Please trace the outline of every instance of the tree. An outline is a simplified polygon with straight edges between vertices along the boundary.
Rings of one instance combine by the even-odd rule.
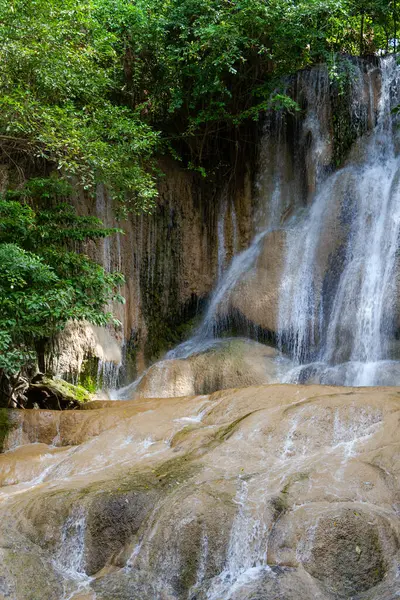
[[[20,171],[28,163],[26,171],[32,171],[32,164],[47,163],[54,166],[65,176],[73,176],[77,184],[86,190],[93,191],[99,182],[106,184],[112,195],[135,210],[148,210],[152,207],[156,189],[151,157],[158,142],[158,134],[141,119],[140,110],[133,110],[114,101],[121,82],[118,73],[120,66],[114,46],[117,42],[115,35],[92,15],[97,3],[93,0],[78,2],[71,0],[0,0],[0,159],[15,165]]]
[[[215,161],[216,142],[220,138],[240,139],[238,132],[243,122],[254,119],[270,108],[296,110],[295,102],[284,94],[284,79],[300,69],[328,59],[334,53],[362,54],[387,48],[389,43],[388,31],[393,32],[393,6],[385,0],[138,0],[132,3],[121,0],[98,0],[96,7],[97,18],[115,35],[115,50],[123,67],[124,77],[122,100],[134,109],[142,107],[142,117],[158,129],[178,151],[184,143],[189,164],[200,166],[208,157]]]
[[[98,182],[106,184],[114,197],[128,210],[151,210],[156,196],[154,153],[168,146],[176,152],[184,147],[190,164],[200,165],[215,154],[215,140],[225,137],[235,140],[242,122],[257,118],[268,108],[295,108],[293,101],[283,93],[282,79],[300,69],[325,60],[334,52],[346,52],[355,55],[389,49],[395,30],[396,1],[392,0],[88,0],[82,2],[71,0],[0,0],[0,159],[15,163],[20,170],[24,160],[54,164],[64,176],[72,175],[83,188],[93,191]]]
[[[98,325],[105,325],[111,322],[117,323],[105,308],[112,301],[124,302],[118,290],[123,281],[121,273],[108,273],[84,253],[84,243],[111,235],[119,230],[105,228],[98,218],[78,216],[73,208],[66,200],[69,190],[65,182],[55,179],[32,179],[21,190],[9,192],[0,198],[0,374],[16,374],[32,362],[42,362],[44,342],[62,330],[69,319],[86,320]],[[47,207],[40,208],[45,200]]]

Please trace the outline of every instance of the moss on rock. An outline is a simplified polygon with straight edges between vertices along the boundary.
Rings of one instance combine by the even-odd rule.
[[[82,404],[92,400],[92,395],[82,386],[72,384],[60,379],[53,379],[41,375],[39,379],[34,379],[29,388],[27,394],[28,400],[27,407],[30,408],[37,406],[47,409],[60,410],[76,408]]]

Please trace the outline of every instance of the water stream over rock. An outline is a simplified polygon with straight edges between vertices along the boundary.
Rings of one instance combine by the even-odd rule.
[[[329,166],[332,156],[332,137],[328,127],[327,104],[330,83],[326,68],[315,69],[301,79],[301,87],[306,103],[305,113],[300,122],[300,138],[308,149],[302,159],[308,166],[308,195],[305,202],[296,175],[288,161],[286,122],[283,114],[275,116],[272,135],[268,122],[262,144],[258,182],[258,208],[255,212],[255,234],[248,248],[234,256],[229,267],[225,267],[224,242],[224,223],[227,217],[227,202],[223,203],[219,224],[219,278],[202,322],[191,338],[167,353],[162,364],[165,375],[169,360],[187,360],[192,356],[206,353],[217,341],[219,336],[238,328],[254,339],[261,339],[265,332],[282,353],[275,358],[277,365],[276,378],[268,381],[321,383],[343,385],[395,385],[400,383],[400,371],[396,338],[399,324],[398,281],[398,256],[400,225],[400,204],[398,138],[398,118],[392,111],[400,102],[400,70],[394,58],[381,60],[380,65],[352,64],[351,121],[364,134],[355,141],[343,167],[335,172]],[[163,385],[152,389],[152,395],[161,395],[167,381],[164,376]]]
[[[400,226],[400,166],[397,119],[392,110],[400,100],[400,70],[393,58],[376,63],[354,63],[350,116],[357,133],[343,167],[334,170],[328,99],[330,82],[324,66],[300,74],[295,83],[303,113],[294,119],[301,144],[296,152],[290,150],[290,129],[283,114],[268,117],[260,154],[254,234],[246,249],[239,247],[240,214],[226,196],[218,207],[218,280],[203,320],[190,339],[166,354],[131,384],[114,393],[114,400],[90,402],[79,411],[8,410],[7,432],[0,457],[0,600],[350,600],[394,600],[400,595],[400,396],[399,387],[352,387],[400,384],[396,336],[399,330],[398,253]],[[158,278],[149,265],[147,284]]]
[[[342,388],[323,386],[272,385],[218,392],[208,396],[115,402],[93,402],[86,410],[58,412],[31,410],[10,412],[11,427],[0,462],[0,597],[18,600],[135,600],[253,600],[257,598],[272,600],[345,600],[394,600],[399,591],[399,436],[400,395],[394,388]]]
[[[396,328],[396,273],[400,228],[400,201],[399,178],[400,160],[395,151],[396,121],[391,111],[400,101],[399,87],[400,73],[395,59],[382,61],[382,84],[378,108],[377,125],[367,139],[361,139],[356,145],[347,165],[324,182],[307,214],[287,232],[287,252],[282,280],[279,313],[279,329],[282,342],[300,365],[312,357],[317,363],[313,377],[327,382],[351,385],[369,385],[398,382],[398,366],[379,362],[391,359],[390,340],[394,340]],[[321,272],[321,256],[324,244],[329,245],[331,234],[335,235],[336,247],[328,259],[328,270]]]

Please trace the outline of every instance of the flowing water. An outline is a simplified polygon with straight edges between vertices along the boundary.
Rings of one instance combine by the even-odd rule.
[[[108,404],[105,408],[79,411],[13,411],[14,425],[0,460],[0,595],[18,600],[45,598],[49,600],[196,600],[248,600],[252,598],[284,598],[288,600],[331,599],[368,596],[359,593],[367,590],[370,600],[393,600],[398,589],[399,535],[398,500],[398,397],[393,390],[277,385],[226,391],[203,397],[151,399]]]
[[[107,409],[57,412],[43,411],[15,411],[0,462],[0,596],[18,597],[11,586],[20,585],[19,600],[30,600],[34,591],[51,600],[97,600],[139,598],[146,600],[245,600],[270,597],[297,600],[366,597],[376,600],[391,600],[398,596],[399,534],[398,391],[283,385],[224,391],[208,396],[140,400],[107,404]],[[235,214],[227,202],[220,212],[219,280],[204,319],[192,339],[170,352],[158,368],[160,384],[164,386],[169,358],[184,358],[219,345],[217,336],[228,327],[231,291],[250,270],[256,272],[257,260],[270,231],[285,229],[286,251],[279,293],[278,328],[280,349],[292,356],[296,364],[286,379],[365,385],[400,381],[400,366],[393,356],[395,285],[400,223],[400,162],[396,149],[396,119],[393,114],[400,75],[393,59],[381,63],[382,84],[378,102],[373,101],[370,88],[371,113],[376,110],[376,127],[356,143],[346,166],[333,174],[325,171],[328,144],[321,114],[327,82],[320,72],[311,87],[312,105],[303,123],[303,135],[312,130],[313,190],[307,203],[295,201],[292,217],[281,222],[297,191],[282,173],[283,137],[273,152],[268,150],[271,139],[267,131],[264,142],[272,179],[258,179],[266,205],[259,207],[253,242],[227,265],[224,247],[225,225],[236,227]],[[355,93],[360,94],[360,81],[355,79]],[[132,387],[120,393],[129,399]]]
[[[400,382],[400,366],[395,358],[397,269],[400,225],[400,160],[397,150],[397,118],[392,109],[400,103],[400,72],[394,57],[380,61],[381,83],[378,91],[372,82],[377,70],[372,64],[365,74],[359,65],[353,65],[352,103],[351,110],[353,122],[370,131],[355,142],[346,166],[328,176],[325,166],[328,162],[331,142],[325,115],[330,81],[323,70],[311,72],[306,82],[307,112],[301,123],[301,139],[311,147],[304,160],[313,166],[309,170],[310,189],[315,189],[305,208],[293,174],[291,182],[287,172],[283,117],[279,115],[273,135],[267,130],[263,140],[258,181],[258,203],[254,238],[247,249],[234,256],[229,266],[225,269],[224,228],[228,203],[223,203],[219,224],[219,279],[201,324],[190,339],[168,353],[165,358],[184,358],[207,349],[215,338],[232,326],[231,295],[250,271],[257,277],[257,261],[271,231],[282,228],[286,236],[286,254],[280,282],[277,330],[278,347],[298,364],[288,373],[282,373],[282,381],[297,383],[308,381],[349,385],[393,385]],[[282,221],[290,201],[295,208],[289,219]],[[369,96],[366,109],[359,101],[365,94]]]
[[[218,224],[218,271],[219,277],[215,288],[211,296],[204,318],[192,337],[167,353],[166,358],[187,358],[193,354],[206,350],[220,334],[229,329],[230,317],[230,294],[246,273],[254,268],[265,238],[270,232],[279,227],[282,207],[282,175],[280,167],[283,153],[282,130],[284,126],[282,114],[276,117],[278,135],[277,152],[273,158],[273,167],[269,170],[272,174],[272,181],[263,181],[263,174],[262,170],[257,183],[258,189],[258,195],[263,196],[268,193],[272,194],[269,202],[260,202],[255,218],[256,226],[256,232],[248,248],[239,253],[235,254],[229,266],[225,268],[224,231],[223,220],[226,216],[227,210],[227,199],[222,204],[222,212]],[[264,138],[265,155],[261,157],[260,164],[266,164],[271,160],[270,143],[273,135],[270,131],[267,123]],[[237,229],[235,212],[232,207],[232,223],[235,233]],[[235,235],[234,236],[234,251],[236,250]]]
[[[399,103],[399,69],[394,59],[382,61],[382,83],[378,109],[377,125],[367,139],[359,141],[359,156],[353,156],[348,165],[327,179],[321,186],[308,212],[301,221],[288,231],[288,245],[285,268],[282,279],[279,324],[282,347],[286,346],[299,364],[312,360],[320,377],[333,383],[343,383],[349,385],[371,385],[382,383],[382,370],[387,369],[386,383],[398,382],[398,367],[390,368],[390,340],[394,339],[395,329],[396,273],[400,227],[400,191],[399,187],[400,161],[395,148],[396,122],[391,109]],[[343,236],[326,273],[318,273],[323,245],[329,243],[329,235]],[[333,233],[328,230],[334,218],[333,211],[338,213],[339,226]],[[298,369],[291,380],[296,380],[303,371]]]

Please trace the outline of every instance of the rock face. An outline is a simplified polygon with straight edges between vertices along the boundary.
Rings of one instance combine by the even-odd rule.
[[[284,371],[290,369],[292,363],[282,357],[278,351],[271,347],[263,345],[253,341],[239,338],[212,341],[207,350],[192,355],[186,359],[172,359],[161,361],[151,366],[140,381],[122,391],[122,396],[127,399],[139,397],[148,398],[163,398],[207,394],[224,389],[243,387],[251,385],[276,383]]]
[[[126,370],[124,383],[131,381],[164,353],[190,334],[196,317],[233,257],[248,247],[254,235],[269,228],[276,229],[287,223],[312,202],[319,181],[344,162],[355,140],[374,126],[380,85],[380,72],[374,61],[361,61],[352,67],[357,73],[354,86],[339,96],[330,82],[327,69],[323,66],[301,72],[291,82],[288,91],[303,109],[294,115],[268,114],[261,128],[247,132],[251,142],[234,148],[231,157],[225,157],[230,169],[226,181],[221,171],[210,172],[207,179],[185,169],[179,164],[167,158],[160,159],[159,200],[152,215],[132,216],[120,225],[125,233],[87,250],[109,268],[122,270],[126,277],[126,284],[122,292],[127,300],[125,306],[115,306],[116,315],[123,324],[121,332],[113,332],[124,351]],[[277,326],[277,306],[284,256],[285,234],[274,232],[265,238],[255,271],[248,273],[233,291],[226,310],[247,319],[250,325],[275,333]],[[336,227],[340,217],[336,211],[330,220],[320,245],[321,256],[320,285],[340,246],[341,232]],[[112,204],[104,190],[99,189],[95,203],[80,197],[75,201],[82,213],[96,214],[110,226],[116,225]],[[224,316],[224,302],[220,314]]]
[[[254,266],[250,271],[244,274],[233,289],[226,304],[229,311],[238,311],[252,324],[265,330],[276,333],[278,329],[280,287],[284,266],[286,247],[286,232],[282,230],[276,230],[267,234],[261,243],[262,247]]]
[[[114,306],[115,314],[122,324],[122,329],[114,334],[120,345],[125,347],[126,380],[131,381],[153,361],[184,338],[191,330],[195,318],[212,290],[220,269],[227,265],[233,254],[248,244],[252,234],[253,177],[256,170],[254,152],[249,151],[232,179],[226,182],[211,174],[207,179],[185,169],[174,161],[164,158],[160,160],[159,197],[154,212],[149,215],[133,215],[119,224],[114,220],[112,202],[103,189],[99,189],[95,206],[85,199],[76,199],[82,213],[95,213],[109,226],[119,225],[125,234],[106,241],[99,247],[92,247],[87,250],[109,268],[122,271],[127,281],[121,292],[126,299],[125,305]]]
[[[187,398],[140,399],[130,402],[95,402],[85,410],[69,412],[33,411],[10,411],[10,428],[4,446],[9,450],[0,456],[0,543],[1,561],[0,598],[31,600],[38,597],[101,600],[161,599],[166,600],[310,600],[392,600],[397,597],[400,528],[399,437],[400,391],[396,388],[350,388],[272,385],[252,387]]]
[[[47,369],[67,376],[69,372],[74,373],[82,371],[85,360],[89,355],[105,362],[112,362],[116,364],[121,363],[121,350],[117,342],[112,336],[110,332],[104,328],[92,325],[86,322],[69,322],[63,331],[54,342],[54,355]]]

